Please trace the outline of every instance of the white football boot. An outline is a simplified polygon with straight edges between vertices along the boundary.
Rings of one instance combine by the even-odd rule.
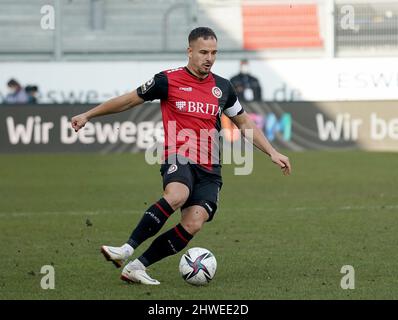
[[[101,247],[101,253],[103,254],[107,261],[111,261],[117,268],[120,268],[124,263],[126,259],[127,259],[133,254],[134,250],[129,244],[124,244],[123,246],[119,247],[105,246],[105,245]]]
[[[136,260],[129,262],[124,268],[121,275],[121,280],[125,281],[129,283],[140,283],[148,285],[158,285],[161,283],[157,280],[152,278],[147,274],[145,270],[146,270],[145,266],[137,259]]]

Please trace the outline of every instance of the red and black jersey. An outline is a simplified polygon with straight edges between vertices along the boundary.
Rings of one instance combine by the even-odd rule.
[[[156,99],[161,99],[161,108],[165,135],[164,152],[164,159],[167,160],[171,155],[176,154],[180,155],[199,165],[208,172],[220,174],[219,132],[221,128],[221,118],[222,112],[230,118],[242,113],[243,109],[238,100],[230,81],[212,73],[204,79],[199,78],[190,72],[188,68],[182,67],[175,69],[167,70],[157,74],[150,80],[137,89],[138,95],[147,102]]]

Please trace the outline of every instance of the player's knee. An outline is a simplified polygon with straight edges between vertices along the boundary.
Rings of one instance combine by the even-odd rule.
[[[181,224],[187,232],[188,232],[192,235],[193,235],[200,231],[207,220],[208,218],[208,214],[203,210],[198,209],[200,208],[195,207],[187,209],[188,211],[183,212],[182,221],[181,219]]]
[[[182,196],[177,195],[169,196],[169,197],[166,195],[162,196],[164,197],[171,207],[175,210],[176,210],[182,207],[185,202],[187,198],[182,197]]]
[[[184,204],[188,198],[189,194],[189,190],[179,189],[167,189],[166,187],[165,193],[164,191],[163,197],[169,204],[174,210],[176,210],[184,205]]]
[[[192,235],[194,235],[200,231],[203,225],[203,221],[199,220],[195,220],[193,219],[191,220],[186,220],[181,222],[181,224],[187,232],[191,234]]]

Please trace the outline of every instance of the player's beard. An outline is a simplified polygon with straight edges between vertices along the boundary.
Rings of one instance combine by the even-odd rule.
[[[207,63],[201,65],[201,68],[199,68],[199,72],[203,75],[208,75],[210,72],[212,65],[213,64]]]

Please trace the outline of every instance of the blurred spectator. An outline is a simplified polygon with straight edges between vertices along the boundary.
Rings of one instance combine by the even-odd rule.
[[[38,87],[34,85],[29,85],[25,87],[25,92],[27,93],[28,97],[28,103],[31,104],[37,104]]]
[[[10,104],[24,104],[28,102],[28,96],[24,89],[21,86],[15,79],[10,79],[7,84],[9,92],[5,98],[5,103]]]
[[[244,59],[240,63],[240,70],[239,74],[235,75],[230,80],[237,94],[240,101],[248,102],[255,101],[262,101],[262,97],[261,86],[257,78],[249,74],[249,65],[248,60]]]

